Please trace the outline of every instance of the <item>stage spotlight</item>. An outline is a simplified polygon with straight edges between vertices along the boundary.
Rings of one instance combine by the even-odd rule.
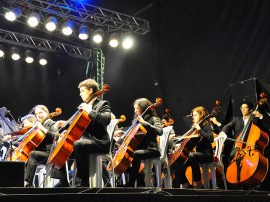
[[[20,17],[20,16],[22,13],[22,11],[20,7],[16,8],[13,8],[6,12],[5,14],[5,18],[10,21],[11,21],[11,22],[16,20],[16,18]]]
[[[0,45],[0,58],[4,58],[4,54],[5,56],[4,51],[4,50],[2,45]]]
[[[95,31],[93,35],[93,38],[92,38],[94,42],[98,44],[102,42],[104,33],[103,34],[103,30],[99,29],[95,30]]]
[[[11,58],[14,60],[19,60],[20,58],[20,57],[19,53],[18,48],[13,46],[11,49]]]
[[[62,29],[62,33],[67,36],[71,35],[73,31],[73,22],[69,20],[67,21],[66,22],[63,28]]]
[[[39,64],[43,66],[45,66],[47,63],[47,54],[45,52],[41,52],[39,55]]]
[[[84,40],[88,39],[89,35],[88,37],[89,32],[88,31],[88,27],[86,25],[82,25],[80,28],[79,34],[79,38],[83,40]]]
[[[122,43],[122,47],[125,49],[129,49],[133,46],[134,42],[133,38],[128,34],[124,34],[123,36]]]
[[[30,50],[26,50],[25,55],[25,61],[28,63],[33,63],[34,59],[33,58],[33,52]]]
[[[117,33],[112,33],[110,37],[109,44],[110,46],[114,48],[118,46],[119,44],[119,34]]]
[[[39,14],[35,13],[32,13],[28,19],[27,23],[28,23],[30,27],[36,27],[38,24],[40,20],[40,18]]]
[[[51,18],[50,16],[47,20],[47,22],[45,26],[48,31],[54,31],[56,29],[56,25],[57,21],[56,17],[51,16]]]

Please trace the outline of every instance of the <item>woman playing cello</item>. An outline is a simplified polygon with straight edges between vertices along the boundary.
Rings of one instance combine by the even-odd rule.
[[[178,168],[179,170],[175,174],[175,178],[173,182],[173,187],[178,187],[179,189],[179,185],[182,184],[182,187],[188,187],[189,185],[184,172],[188,166],[192,166],[192,170],[194,185],[195,188],[201,188],[202,186],[200,168],[199,164],[213,161],[213,152],[211,143],[212,143],[214,138],[213,137],[212,128],[209,120],[204,118],[210,115],[209,114],[205,108],[201,106],[199,106],[194,108],[191,112],[191,113],[193,120],[193,126],[195,130],[195,132],[201,139],[197,145],[196,150],[196,152],[191,152],[189,153],[187,162],[182,166]]]
[[[38,164],[46,164],[47,159],[48,159],[51,148],[54,140],[57,135],[56,130],[57,132],[57,128],[54,126],[55,122],[51,119],[45,119],[50,116],[49,115],[49,111],[46,106],[42,105],[37,105],[34,109],[34,113],[37,119],[37,127],[45,134],[45,138],[43,140],[39,145],[34,151],[30,152],[28,160],[26,164],[25,185],[25,187],[32,187],[33,185],[33,180],[35,173],[37,165]]]
[[[141,160],[147,159],[160,156],[160,153],[158,149],[157,139],[157,135],[162,135],[163,131],[161,124],[160,118],[158,117],[157,116],[155,110],[146,110],[146,109],[153,104],[150,101],[145,98],[141,98],[134,101],[133,105],[135,114],[134,115],[134,121],[137,120],[147,131],[147,132],[144,138],[134,153],[132,164],[132,168],[131,166],[128,171],[129,173],[129,182],[125,185],[128,187],[134,187],[134,184],[137,179],[139,175],[139,171]]]

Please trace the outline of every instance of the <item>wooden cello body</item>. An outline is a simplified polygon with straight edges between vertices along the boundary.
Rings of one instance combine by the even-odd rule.
[[[113,161],[112,165],[114,169],[114,172],[118,175],[120,175],[126,171],[130,166],[133,159],[133,156],[135,151],[145,136],[147,132],[145,128],[136,120],[130,128],[126,131],[124,140],[115,154],[113,158]],[[156,102],[146,108],[146,110],[140,115],[142,116],[149,110],[153,110],[158,106],[162,104],[162,99],[160,98],[156,98]],[[110,170],[110,166],[109,164],[109,168]]]
[[[229,183],[234,184],[239,184],[247,186],[252,186],[257,184],[263,181],[268,171],[268,160],[264,155],[263,157],[265,147],[266,147],[269,141],[269,138],[266,132],[260,130],[260,128],[252,123],[250,129],[249,134],[245,142],[248,144],[236,143],[236,153],[233,159],[230,163],[227,169],[226,176]]]
[[[228,182],[232,184],[238,184],[246,186],[253,186],[258,184],[263,181],[267,174],[268,170],[268,159],[264,155],[264,151],[269,142],[269,138],[266,132],[262,131],[259,127],[252,123],[253,114],[250,114],[249,119],[243,130],[236,139],[235,146],[235,150],[236,152],[234,156],[227,169],[226,176]],[[265,93],[261,93],[260,97],[261,97],[254,111],[256,111],[259,105],[261,105],[267,101]]]
[[[36,126],[35,126],[27,132],[25,139],[21,142],[17,148],[12,152],[11,157],[8,157],[7,160],[10,161],[20,161],[27,162],[30,152],[34,150],[44,139],[45,137],[45,133]]]
[[[24,134],[25,137],[16,149],[12,152],[11,156],[8,157],[7,160],[12,161],[21,161],[26,162],[28,159],[31,151],[35,150],[35,148],[39,146],[39,145],[44,139],[46,135],[45,134],[42,130],[40,130],[36,125],[34,126]],[[55,112],[50,113],[42,122],[41,124],[42,124],[47,120],[52,117],[60,115],[62,112],[63,111],[59,108],[56,108]]]
[[[83,133],[91,122],[91,118],[89,116],[87,112],[82,109],[80,109],[70,118],[71,122],[67,130],[59,138],[56,145],[52,151],[48,159],[47,163],[52,165],[58,169],[60,169],[65,163],[68,159],[72,153],[74,149],[73,144],[75,141],[80,139]],[[94,98],[100,96],[100,95],[108,92],[110,88],[108,84],[104,84],[101,90],[97,92],[90,98],[88,102],[89,102]]]
[[[73,115],[75,117],[63,136],[58,139],[56,147],[53,150],[50,155],[48,159],[48,163],[55,166],[59,170],[65,163],[73,151],[73,143],[81,137],[83,133],[91,122],[91,120],[88,114],[88,113],[81,109]]]
[[[138,122],[135,122],[127,131],[125,135],[126,138],[124,140],[117,151],[114,156],[113,161],[114,172],[118,175],[120,175],[126,171],[130,166],[131,162],[132,162],[134,153],[137,148],[147,132],[145,128]]]

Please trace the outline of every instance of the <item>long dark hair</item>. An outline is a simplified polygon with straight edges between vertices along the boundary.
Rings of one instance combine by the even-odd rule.
[[[136,103],[140,108],[143,113],[147,108],[148,107],[152,105],[152,104],[148,99],[144,98],[138,98],[140,99],[136,99],[133,104],[133,107]],[[143,116],[144,119],[148,120],[153,116],[157,116],[157,114],[154,108],[154,110],[148,109],[150,110],[147,110]],[[136,119],[137,115],[135,113],[134,115],[134,119]]]

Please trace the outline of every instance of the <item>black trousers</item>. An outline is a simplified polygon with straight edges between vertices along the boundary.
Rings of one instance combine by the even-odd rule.
[[[73,145],[74,149],[74,153],[76,161],[77,167],[77,176],[83,180],[81,181],[88,181],[89,179],[89,156],[90,154],[101,153],[107,153],[109,149],[109,141],[107,145],[102,144],[99,140],[93,139],[80,139],[76,141],[75,141]]]
[[[203,163],[212,162],[213,160],[213,158],[206,154],[199,152],[191,152],[188,157],[188,159],[184,166],[179,167],[179,169],[175,174],[175,178],[173,182],[173,187],[178,188],[179,188],[180,184],[183,184],[188,182],[188,181],[185,175],[185,171],[188,166],[190,166],[192,167],[192,171],[193,179],[194,182],[201,181],[201,177],[200,168],[199,164]]]
[[[25,181],[26,181],[30,183],[33,183],[33,179],[34,179],[36,169],[38,164],[41,164],[45,165],[49,156],[49,151],[33,151],[31,152],[30,153],[29,158],[26,164],[26,166]]]
[[[130,186],[134,186],[134,184],[137,179],[139,175],[139,172],[141,160],[145,160],[146,159],[160,157],[160,152],[156,150],[148,149],[140,149],[135,151],[134,154],[132,162],[132,168],[131,166],[128,172],[129,172],[129,180],[128,185]]]

